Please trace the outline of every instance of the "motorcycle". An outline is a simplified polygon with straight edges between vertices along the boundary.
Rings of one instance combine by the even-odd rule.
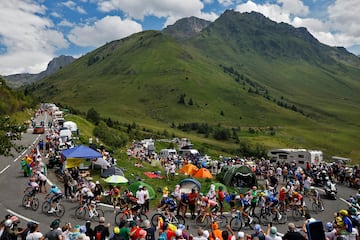
[[[330,181],[328,181],[325,186],[324,189],[326,194],[329,199],[337,200],[336,199],[337,191],[336,184]]]

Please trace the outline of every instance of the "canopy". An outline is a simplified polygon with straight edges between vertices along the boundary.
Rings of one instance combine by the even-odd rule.
[[[128,181],[125,177],[117,175],[113,175],[108,177],[107,177],[104,181],[110,184],[118,184],[127,183]]]
[[[66,150],[63,150],[61,153],[63,157],[68,158],[78,158],[91,159],[102,158],[102,154],[84,145],[80,145]]]
[[[185,179],[184,179],[179,183],[180,187],[180,191],[186,193],[190,193],[191,191],[191,189],[196,188],[198,192],[199,190],[200,192],[201,186],[200,182],[195,179],[191,178],[187,178]]]
[[[150,199],[154,199],[156,195],[155,191],[152,187],[152,186],[148,184],[141,181],[139,181],[132,183],[128,188],[134,195],[135,197],[136,195],[136,193],[140,185],[146,187],[149,193],[150,197]]]
[[[194,175],[198,170],[198,169],[195,165],[191,164],[187,164],[179,171],[182,173],[183,173],[187,175]]]
[[[197,178],[213,178],[213,177],[209,170],[205,168],[203,168],[199,169],[195,174],[194,177]]]
[[[106,178],[110,176],[115,175],[124,176],[124,174],[122,170],[121,169],[114,166],[109,168],[108,168],[104,170],[101,174],[102,179],[103,178]]]
[[[223,183],[227,186],[237,187],[244,188],[249,188],[257,184],[255,172],[254,174],[249,167],[245,166],[239,166],[237,167],[233,167],[228,170],[225,174],[223,179]]]

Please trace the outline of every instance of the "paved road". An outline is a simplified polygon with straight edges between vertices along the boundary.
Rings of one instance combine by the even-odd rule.
[[[0,157],[0,218],[9,213],[18,215],[22,221],[22,226],[28,221],[32,220],[40,223],[40,231],[45,232],[49,229],[49,225],[56,217],[42,214],[40,207],[36,212],[22,207],[21,202],[23,195],[23,190],[27,182],[27,178],[24,178],[20,164],[21,159],[33,144],[37,142],[41,135],[33,135],[31,129],[26,132],[21,140],[21,144],[26,147],[26,150],[15,154],[15,157]],[[324,195],[322,198],[324,202],[326,210],[325,211],[313,216],[314,217],[325,222],[332,220],[333,213],[342,208],[348,208],[345,200],[356,193],[356,190],[343,186],[338,186],[338,200],[328,200]],[[84,221],[76,219],[74,216],[75,209],[78,205],[68,200],[63,200],[62,202],[65,206],[66,211],[64,216],[62,218],[62,223],[70,222],[74,225],[77,224],[84,224]],[[114,214],[111,207],[102,206],[107,221],[114,227]],[[187,219],[186,225],[189,225],[190,232],[194,234],[196,233],[195,229],[197,228],[194,223],[194,222]],[[282,225],[278,225],[278,231],[284,233],[287,229],[287,224]],[[56,179],[50,169],[49,180],[56,183]],[[48,116],[44,115],[39,117],[37,121],[43,120],[47,123]],[[41,205],[43,201],[43,194],[39,194],[40,204]],[[293,222],[293,219],[289,215],[288,222]],[[300,226],[303,221],[297,221],[296,225]],[[244,229],[245,232],[251,232],[247,229]],[[94,221],[93,226],[97,225]],[[150,213],[150,218],[153,213]]]

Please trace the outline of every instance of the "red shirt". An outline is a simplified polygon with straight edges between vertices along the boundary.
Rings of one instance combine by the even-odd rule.
[[[285,201],[286,197],[286,191],[282,191],[282,189],[279,193],[279,201]]]
[[[218,193],[218,198],[219,202],[222,202],[223,201],[225,197],[223,192],[219,190]]]
[[[175,232],[169,229],[168,228],[167,235],[167,239],[173,239],[174,238],[175,240],[176,236]]]
[[[189,202],[189,204],[195,204],[196,202],[196,198],[197,200],[198,194],[196,192],[192,193],[192,192],[188,194]]]

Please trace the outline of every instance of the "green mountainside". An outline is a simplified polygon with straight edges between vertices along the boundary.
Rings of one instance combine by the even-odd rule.
[[[184,135],[210,142],[208,136],[191,132],[183,133],[173,127],[188,123],[205,123],[211,126],[227,128],[238,134],[240,143],[245,142],[264,144],[267,148],[288,147],[298,147],[323,150],[328,155],[342,155],[355,158],[360,158],[359,143],[360,96],[358,93],[360,89],[360,59],[341,48],[330,47],[320,43],[305,28],[295,28],[287,24],[274,22],[257,13],[246,13],[242,14],[232,11],[227,11],[217,19],[191,38],[174,38],[170,32],[145,31],[120,40],[113,41],[87,54],[45,79],[27,88],[42,101],[57,102],[85,112],[93,106],[101,115],[124,122],[135,122],[141,125],[160,130],[167,129],[179,136]],[[214,144],[236,148],[237,144],[232,141],[218,141]],[[177,36],[182,36],[181,29],[186,33],[195,33],[182,24],[176,31]]]

